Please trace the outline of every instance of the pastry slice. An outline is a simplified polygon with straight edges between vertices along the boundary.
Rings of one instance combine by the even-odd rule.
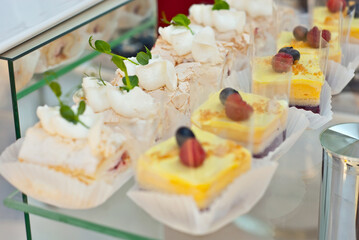
[[[237,142],[244,146],[248,146],[252,145],[253,157],[261,157],[266,156],[268,152],[276,148],[285,139],[285,135],[287,116],[287,106],[279,101],[273,100],[263,96],[241,92],[239,90],[239,94],[242,100],[251,107],[253,112],[250,118],[243,120],[233,120],[227,116],[225,106],[220,99],[220,92],[212,94],[207,101],[194,112],[191,118],[192,123],[203,130],[213,133],[221,137],[236,141]]]
[[[82,98],[86,101],[87,105],[93,109],[96,114],[102,115],[105,123],[118,127],[145,146],[151,146],[155,140],[155,136],[159,128],[160,121],[157,117],[160,113],[160,105],[154,98],[139,87],[135,87],[129,91],[122,90],[117,86],[112,86],[112,84],[93,77],[84,77],[82,84]],[[75,99],[76,103],[81,99]]]
[[[149,149],[138,161],[136,171],[137,181],[141,188],[165,193],[192,196],[199,209],[205,209],[219,196],[224,189],[240,175],[249,170],[251,166],[251,155],[249,151],[232,141],[220,138],[215,135],[193,127],[192,129],[195,139],[185,139],[180,148],[174,136],[173,137]],[[194,158],[195,163],[190,165],[183,156],[183,151],[190,155],[197,148],[202,151],[201,160]],[[194,141],[198,144],[190,150],[186,148],[190,141]],[[177,140],[178,142],[178,131],[177,132]]]
[[[105,179],[110,179],[120,172],[125,171],[130,164],[130,156],[126,144],[129,138],[116,128],[112,128],[103,124],[102,120],[92,111],[90,107],[86,107],[85,111],[79,118],[83,124],[77,123],[75,124],[64,119],[59,112],[59,107],[48,107],[47,105],[38,108],[37,112],[40,122],[27,130],[25,138],[19,153],[19,161],[47,167],[64,174],[77,179],[86,184],[90,184],[94,181],[100,178]],[[75,107],[74,112],[76,113]]]

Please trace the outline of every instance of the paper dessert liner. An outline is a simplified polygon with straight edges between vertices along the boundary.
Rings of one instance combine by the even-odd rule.
[[[286,130],[286,136],[285,141],[282,142],[279,147],[278,147],[272,151],[269,152],[268,155],[262,158],[255,158],[256,160],[265,161],[275,161],[277,160],[289,150],[308,127],[310,123],[306,116],[300,111],[296,111],[298,110],[294,108],[289,108],[288,111],[288,116]]]
[[[324,85],[322,87],[320,98],[320,114],[314,113],[311,111],[295,108],[297,107],[291,107],[291,109],[295,109],[295,110],[303,113],[309,121],[309,125],[308,128],[313,129],[317,129],[319,128],[331,120],[333,115],[331,103],[331,89],[328,83],[324,81]]]
[[[131,178],[133,172],[130,167],[112,179],[107,181],[103,179],[99,179],[88,185],[85,184],[67,175],[50,169],[46,167],[28,163],[19,162],[17,157],[24,139],[20,139],[5,149],[0,156],[0,174],[10,183],[20,191],[35,199],[58,207],[72,209],[85,209],[95,207],[103,203],[126,182]]]
[[[327,71],[327,75],[326,79],[332,89],[332,95],[339,94],[345,87],[353,78],[355,74],[355,70],[359,67],[359,44],[347,43],[342,48],[343,55],[341,64],[331,61],[328,62]]]
[[[349,43],[347,43],[342,49],[343,54],[342,63],[345,66],[350,66],[355,69],[356,68],[359,66],[359,44]]]
[[[169,194],[141,189],[138,185],[135,185],[127,194],[137,205],[158,221],[176,230],[195,235],[202,235],[211,233],[231,222],[238,217],[250,211],[261,198],[265,192],[277,167],[278,163],[275,161],[287,151],[296,141],[307,127],[309,123],[305,116],[301,113],[292,109],[289,109],[285,141],[277,148],[264,158],[257,159],[253,159],[251,169],[247,172],[236,178],[214,201],[209,208],[201,211],[197,207],[194,201],[190,196]]]
[[[127,194],[137,205],[143,209],[156,220],[170,227],[179,231],[195,235],[202,235],[211,233],[231,222],[237,217],[246,213],[256,204],[263,195],[277,167],[278,163],[269,161],[253,161],[251,170],[241,175],[231,184],[222,193],[213,203],[209,208],[202,211],[198,209],[196,204],[191,197],[183,195],[168,194],[140,189],[138,184],[131,188]]]
[[[331,94],[334,95],[339,94],[351,80],[354,77],[355,73],[354,74],[355,70],[356,67],[352,66],[356,63],[351,61],[348,67],[346,67],[334,61],[330,60],[328,62],[327,69],[327,73],[326,80],[330,86],[331,88]],[[359,64],[359,58],[358,58],[356,66],[358,66]]]

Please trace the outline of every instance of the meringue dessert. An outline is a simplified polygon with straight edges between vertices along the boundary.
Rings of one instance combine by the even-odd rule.
[[[191,130],[182,126],[177,132],[176,137],[173,137],[153,147],[140,157],[136,169],[137,181],[140,187],[148,190],[157,191],[169,194],[175,194],[188,196],[192,197],[199,209],[204,209],[210,206],[226,187],[233,182],[236,178],[250,169],[251,165],[251,155],[249,151],[233,141],[222,139],[213,134],[201,130],[195,127]]]
[[[219,92],[212,94],[207,101],[194,112],[191,118],[192,123],[201,129],[212,133],[227,139],[233,140],[244,146],[251,146],[253,156],[257,158],[263,157],[273,150],[283,142],[285,138],[285,134],[287,118],[287,106],[280,101],[272,100],[263,96],[237,91],[230,88],[226,88]],[[228,114],[232,113],[240,116],[233,116]],[[227,99],[223,100],[224,95]],[[236,96],[239,100],[235,99]]]
[[[138,78],[139,89],[151,99],[151,101],[134,100],[139,105],[144,105],[143,113],[137,113],[140,115],[147,112],[152,113],[144,118],[150,121],[157,121],[161,129],[153,128],[157,134],[156,139],[169,137],[181,123],[189,122],[189,86],[188,82],[179,82],[175,68],[171,62],[162,58],[157,55],[153,55],[147,65],[135,64],[138,61],[133,57],[128,60],[124,61],[129,75],[136,75]],[[124,85],[122,80],[125,75],[125,73],[119,69],[116,72],[116,76],[112,83],[113,86],[120,87]],[[146,102],[147,106],[142,104]],[[150,102],[153,104],[149,107]]]
[[[97,179],[102,178],[107,179],[127,169],[131,161],[126,146],[127,137],[122,132],[115,128],[104,125],[100,117],[94,113],[92,109],[87,106],[83,114],[79,116],[79,120],[76,124],[65,119],[60,114],[59,107],[50,107],[45,105],[37,108],[37,115],[40,121],[32,127],[27,130],[25,138],[20,149],[18,158],[20,162],[29,163],[45,167],[62,173],[78,180],[86,184],[90,184]],[[73,105],[72,110],[77,114],[77,107]]]
[[[157,119],[160,114],[160,105],[154,98],[139,87],[135,87],[129,91],[121,91],[118,86],[113,86],[111,83],[102,81],[100,79],[93,77],[84,77],[82,84],[83,95],[82,98],[86,101],[87,105],[91,107],[96,114],[101,114],[103,118],[104,123],[113,125],[118,127],[138,141],[140,141],[143,146],[151,146],[154,142],[160,127],[160,121]],[[74,101],[77,103],[80,99]]]
[[[243,64],[237,64],[237,61],[241,61],[241,58],[237,58],[237,51],[233,42],[220,41],[216,40],[216,34],[212,27],[208,26],[202,26],[191,23],[188,27],[171,25],[163,28],[159,28],[160,35],[151,51],[153,55],[158,55],[167,60],[173,63],[176,68],[183,64],[179,69],[190,72],[187,76],[189,87],[190,103],[190,113],[206,100],[209,94],[220,89],[225,79],[234,71],[241,70]],[[185,67],[189,67],[188,71]]]
[[[246,15],[244,11],[240,11],[232,8],[226,9],[213,10],[214,5],[202,4],[193,4],[189,10],[189,18],[193,24],[197,24],[203,26],[203,27],[208,26],[214,28],[216,40],[223,41],[230,43],[227,48],[231,47],[239,53],[242,54],[246,54],[248,49],[249,41],[249,34],[244,32],[244,28],[246,23]]]

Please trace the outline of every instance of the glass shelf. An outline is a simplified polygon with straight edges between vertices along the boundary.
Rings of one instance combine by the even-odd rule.
[[[83,228],[88,229],[108,235],[123,239],[138,240],[147,240],[162,239],[162,225],[154,220],[141,209],[135,206],[135,205],[126,195],[126,193],[133,184],[133,180],[131,180],[125,185],[105,203],[99,207],[87,210],[69,210],[57,208],[40,202],[30,198],[28,198],[28,204],[22,202],[22,193],[16,191],[7,197],[4,201],[4,205],[11,208],[57,221],[62,222]]]
[[[106,202],[97,208],[85,210],[68,210],[54,207],[40,202],[29,197],[28,204],[22,202],[22,194],[17,191],[7,197],[3,202],[7,207],[28,213],[34,215],[86,229],[122,239],[141,239],[145,240],[160,239],[182,240],[205,239],[209,240],[220,239],[282,240],[286,239],[299,240],[312,240],[317,239],[317,230],[319,202],[319,195],[321,172],[321,148],[318,136],[324,127],[341,122],[348,122],[359,121],[359,117],[352,114],[344,114],[336,112],[332,121],[325,126],[317,130],[307,130],[287,154],[280,159],[278,168],[264,196],[254,208],[247,214],[238,218],[232,223],[214,233],[201,237],[197,237],[181,233],[166,227],[152,218],[128,198],[126,193],[134,183],[133,179],[128,182]],[[336,97],[334,103],[342,101]]]
[[[16,94],[17,99],[19,100],[24,97],[42,87],[45,85],[47,81],[51,81],[58,78],[63,75],[71,71],[75,68],[101,54],[101,53],[93,51],[88,51],[84,55],[74,62],[54,71],[51,71],[51,74],[47,76],[40,79],[32,80],[29,85],[20,91]],[[111,47],[117,46],[124,41],[132,37],[148,28],[156,25],[157,18],[153,17],[152,18],[140,25],[122,34],[118,38],[110,42]]]
[[[13,61],[35,50],[76,29],[79,28],[96,19],[107,14],[112,11],[132,1],[133,0],[107,0],[97,4],[81,13],[63,22],[40,34],[32,38],[27,41],[22,43],[15,47],[0,55],[0,59],[6,60]]]

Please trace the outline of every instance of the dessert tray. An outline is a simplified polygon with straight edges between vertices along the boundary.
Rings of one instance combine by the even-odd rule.
[[[279,165],[281,157],[287,153],[306,130],[318,130],[332,120],[332,95],[340,93],[350,80],[358,63],[356,59],[344,61],[345,43],[338,45],[341,32],[330,26],[326,28],[296,26],[291,32],[283,31],[278,35],[276,24],[281,11],[295,16],[296,12],[267,0],[243,4],[216,0],[212,5],[196,4],[189,9],[189,16],[179,14],[168,20],[164,14],[163,19],[169,26],[158,29],[159,35],[154,46],[150,49],[146,46],[133,57],[117,55],[106,41],[90,37],[86,43],[97,54],[108,55],[117,68],[108,82],[102,78],[100,66],[97,75],[84,77],[79,89],[73,95],[71,104],[63,100],[64,95],[60,83],[51,79],[45,79],[42,84],[47,84],[57,102],[57,106],[39,106],[36,111],[39,122],[26,130],[26,135],[8,147],[0,156],[0,174],[21,192],[41,202],[65,209],[94,209],[110,201],[111,196],[124,187],[128,188],[127,195],[136,205],[158,221],[176,230],[193,235],[203,235],[215,232],[251,210],[262,199]],[[74,219],[74,225],[81,225],[81,221]],[[128,184],[132,176],[136,182]]]

